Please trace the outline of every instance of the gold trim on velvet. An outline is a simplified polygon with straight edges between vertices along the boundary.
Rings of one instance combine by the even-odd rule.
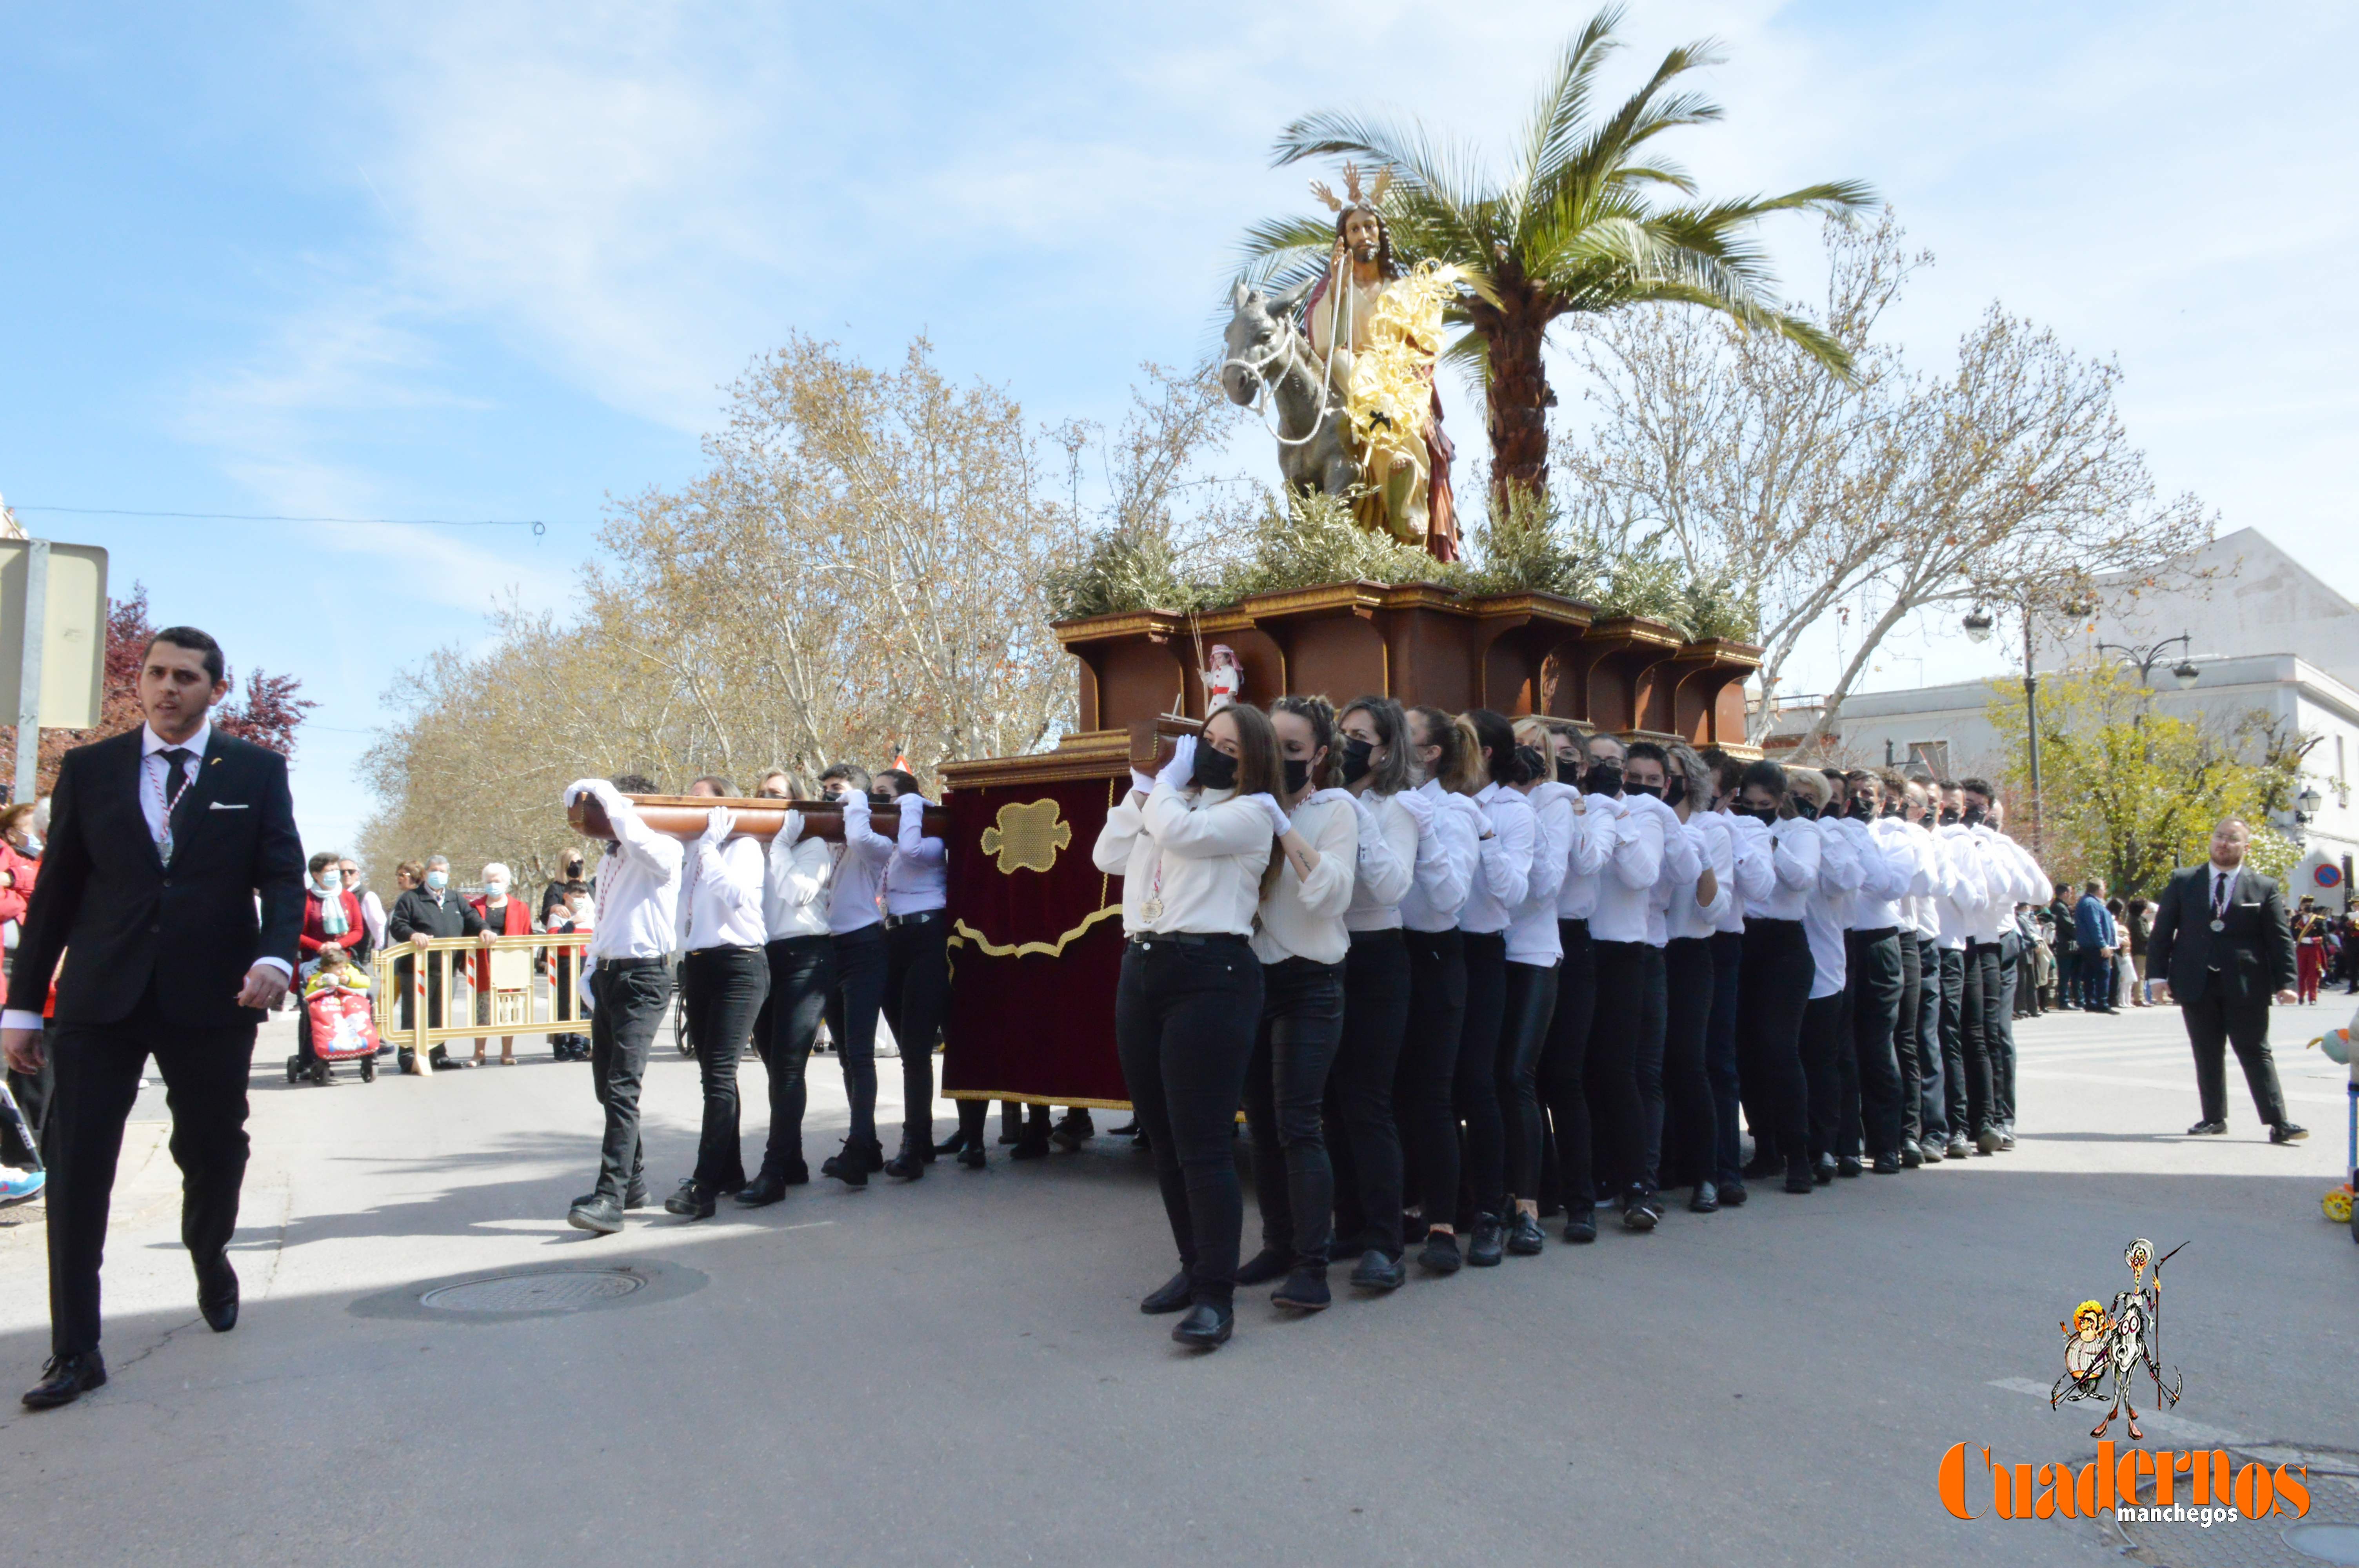
[[[982,830],[978,846],[984,854],[996,857],[1001,874],[1010,875],[1019,869],[1045,873],[1053,870],[1059,852],[1071,845],[1073,837],[1072,827],[1061,819],[1059,804],[1053,798],[1003,805],[996,815],[995,824]]]
[[[1120,916],[1121,909],[1118,903],[1093,912],[1077,925],[1060,935],[1054,943],[1036,941],[1009,945],[995,944],[962,920],[953,922],[951,946],[955,946],[971,941],[985,955],[995,957],[1048,956],[1060,957],[1065,947],[1104,919]]]

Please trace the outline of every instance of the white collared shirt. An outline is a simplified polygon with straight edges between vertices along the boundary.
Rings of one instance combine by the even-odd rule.
[[[1959,823],[1943,824],[1932,831],[1936,849],[1941,855],[1947,875],[1947,891],[1935,894],[1934,906],[1936,945],[1943,950],[1962,951],[1988,896],[1985,858],[1971,829]]]
[[[1637,803],[1649,800],[1645,796],[1590,795],[1584,802],[1589,814],[1603,814],[1614,826],[1614,842],[1597,878],[1598,892],[1596,906],[1590,917],[1590,931],[1593,942],[1643,943],[1649,941],[1649,903],[1662,873],[1666,838],[1662,818]]]
[[[2223,868],[2214,863],[2209,863],[2208,900],[2203,917],[2208,925],[2210,920],[2220,917],[2216,913],[2234,901],[2236,884],[2242,867]]]
[[[1321,964],[1340,964],[1345,957],[1350,938],[1343,918],[1352,901],[1357,875],[1359,813],[1347,791],[1323,788],[1292,809],[1288,816],[1295,832],[1310,844],[1319,860],[1308,880],[1299,876],[1288,859],[1260,904],[1251,946],[1265,965],[1299,957]]]
[[[1503,933],[1527,892],[1538,834],[1537,820],[1529,804],[1520,794],[1493,781],[1472,797],[1483,812],[1492,836],[1479,839],[1476,872],[1457,925],[1462,931],[1476,935]]]
[[[1700,881],[1704,863],[1695,841],[1688,837],[1675,809],[1652,795],[1629,795],[1632,811],[1655,816],[1662,827],[1664,845],[1657,880],[1645,903],[1647,944],[1659,948],[1666,947],[1669,939],[1669,912],[1675,896],[1685,896],[1691,905],[1695,884]]]
[[[1774,874],[1768,892],[1747,905],[1747,919],[1801,921],[1806,905],[1819,886],[1821,851],[1815,824],[1798,817],[1782,817],[1764,827],[1768,837],[1770,862]]]
[[[1768,826],[1753,818],[1723,811],[1708,814],[1726,831],[1734,860],[1734,894],[1714,920],[1716,932],[1738,935],[1744,933],[1746,912],[1768,900],[1776,891],[1774,843]]]
[[[1143,811],[1143,832],[1154,844],[1140,910],[1147,933],[1251,935],[1260,903],[1260,879],[1277,848],[1272,822],[1259,803],[1239,797],[1234,790],[1201,790],[1187,795],[1160,778]]]
[[[719,946],[760,947],[767,938],[764,903],[766,865],[761,841],[745,835],[734,835],[721,843],[702,836],[686,845],[683,895],[679,901],[680,949],[690,952]]]
[[[868,798],[864,794],[847,789],[842,796],[842,840],[834,849],[828,917],[831,933],[841,937],[881,924],[883,917],[878,900],[885,869],[897,849],[897,841],[874,832]]]
[[[1149,929],[1143,912],[1156,854],[1156,844],[1144,831],[1143,809],[1147,796],[1135,789],[1125,791],[1109,810],[1093,849],[1093,862],[1102,873],[1122,879],[1121,920],[1125,936],[1140,935]]]
[[[763,888],[763,921],[767,941],[828,935],[827,902],[835,860],[826,841],[802,836],[805,824],[802,813],[789,810],[767,849]]]
[[[946,904],[946,844],[941,838],[924,835],[922,811],[932,803],[917,795],[906,795],[895,803],[897,818],[895,849],[886,865],[882,880],[885,908],[887,914],[901,915],[943,909]]]
[[[1664,913],[1668,940],[1710,937],[1720,928],[1719,922],[1736,904],[1734,844],[1724,816],[1712,812],[1694,812],[1680,827],[1693,853],[1696,869],[1681,881],[1670,887]],[[1703,869],[1711,869],[1715,880],[1715,895],[1709,903],[1698,903],[1696,893]]]
[[[593,877],[593,920],[589,956],[592,959],[662,957],[673,951],[677,936],[680,885],[686,847],[680,840],[649,829],[631,802],[604,779],[584,779],[566,787],[563,801],[568,806],[582,793],[595,796],[607,814],[616,848],[602,858]]]
[[[1419,835],[1411,884],[1399,902],[1402,925],[1408,929],[1431,934],[1454,930],[1478,870],[1480,808],[1468,799],[1445,790],[1437,780],[1427,780],[1414,792],[1426,800],[1432,831]]]
[[[1907,923],[1902,905],[1917,875],[1916,851],[1895,818],[1875,818],[1864,822],[1845,816],[1837,824],[1857,852],[1863,870],[1863,881],[1852,907],[1849,929],[1859,931],[1897,930]]]
[[[209,716],[188,740],[174,743],[162,739],[150,725],[143,725],[140,802],[151,839],[161,845],[167,824],[167,783],[171,764],[163,753],[176,746],[190,752],[184,777],[184,789],[193,787],[210,741],[211,726]]]
[[[1347,931],[1359,933],[1399,928],[1403,923],[1401,904],[1413,881],[1419,849],[1417,821],[1397,798],[1370,792],[1356,797],[1368,812],[1357,840],[1358,861],[1351,902],[1343,917]],[[1377,827],[1373,835],[1364,829],[1370,821]]]
[[[1817,832],[1821,851],[1820,887],[1804,903],[1802,921],[1814,961],[1814,983],[1810,994],[1812,1000],[1839,992],[1845,988],[1847,973],[1845,935],[1852,910],[1865,873],[1856,847],[1843,832],[1841,819],[1816,819],[1807,825]]]
[[[1593,807],[1589,797],[1582,797],[1581,810],[1575,814],[1567,869],[1558,894],[1557,915],[1560,920],[1590,920],[1597,905],[1600,877],[1617,843],[1617,816],[1609,809]]]
[[[1534,784],[1525,797],[1534,809],[1536,834],[1532,867],[1526,893],[1506,930],[1507,961],[1548,968],[1562,961],[1562,941],[1558,926],[1560,898],[1569,871],[1579,819],[1573,808],[1580,795],[1572,787],[1552,781]]]

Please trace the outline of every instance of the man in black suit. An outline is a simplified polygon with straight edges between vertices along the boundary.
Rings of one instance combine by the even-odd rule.
[[[291,979],[303,910],[303,861],[283,756],[212,728],[208,710],[229,692],[221,648],[203,632],[178,626],[158,633],[144,652],[136,687],[146,726],[65,753],[54,789],[50,838],[39,881],[23,925],[0,1039],[10,1066],[33,1073],[42,1061],[41,1011],[62,956],[50,1045],[56,1058],[48,1228],[53,1350],[40,1383],[22,1398],[34,1410],[67,1403],[106,1381],[100,1342],[100,1271],[120,1141],[147,1055],[155,1055],[174,1116],[170,1150],[184,1176],[182,1236],[195,1266],[200,1312],[217,1333],[235,1325],[239,1281],[227,1259],[247,1156],[247,1084],[257,1024]]]
[[[2295,1000],[2296,958],[2285,905],[2276,881],[2243,867],[2250,831],[2240,818],[2221,821],[2212,834],[2210,863],[2175,871],[2158,902],[2148,943],[2149,974],[2167,976],[2166,999],[2179,1001],[2195,1056],[2201,1115],[2190,1135],[2224,1134],[2227,1130],[2223,1044],[2233,1044],[2272,1143],[2296,1143],[2308,1132],[2288,1120],[2267,1036],[2271,993],[2282,1004]]]

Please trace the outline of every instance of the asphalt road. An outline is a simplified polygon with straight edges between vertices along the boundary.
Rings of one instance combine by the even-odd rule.
[[[2238,1083],[2228,1139],[2185,1139],[2196,1102],[2175,1011],[2023,1024],[2019,1149],[1750,1206],[1473,1271],[1290,1322],[1247,1292],[1233,1344],[1211,1357],[1181,1352],[1134,1303],[1171,1271],[1171,1249],[1144,1158],[1104,1135],[1080,1153],[971,1173],[943,1162],[918,1184],[799,1188],[778,1206],[691,1225],[648,1209],[607,1239],[567,1228],[566,1201],[588,1186],[598,1122],[584,1067],[552,1063],[537,1044],[518,1068],[290,1088],[278,1070],[288,1031],[266,1029],[254,1085],[255,1154],[235,1252],[246,1303],[235,1333],[212,1336],[196,1317],[163,1121],[141,1121],[126,1142],[106,1275],[110,1386],[66,1411],[0,1414],[0,1518],[26,1557],[80,1563],[1732,1563],[2121,1562],[2094,1524],[1991,1519],[1980,1451],[2032,1463],[2087,1458],[2091,1415],[2038,1396],[2060,1371],[2060,1318],[2127,1282],[2120,1252],[2134,1235],[2187,1249],[2169,1264],[2166,1356],[2184,1368],[2186,1397],[2149,1442],[2359,1449],[2353,1307],[2359,1249],[2319,1212],[2343,1154],[2342,1073],[2300,1045],[2342,1007],[2278,1014],[2278,1060],[2308,1145],[2267,1146]],[[625,1264],[644,1287],[593,1309],[526,1316],[420,1307],[426,1289],[519,1268]],[[47,1348],[40,1208],[0,1216],[0,1364],[29,1387]],[[650,1075],[649,1171],[659,1195],[690,1165],[698,1119],[694,1065],[666,1054]],[[1981,1519],[1954,1520],[1935,1497],[1940,1455],[1967,1443]],[[841,1081],[830,1058],[813,1063],[812,1164],[841,1133]],[[2359,1517],[2359,1481],[2316,1480],[2316,1519]]]

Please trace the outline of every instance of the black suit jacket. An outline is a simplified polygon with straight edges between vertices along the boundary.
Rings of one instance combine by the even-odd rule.
[[[2152,931],[2147,940],[2148,974],[2162,973],[2181,1002],[2200,1000],[2215,994],[2228,1005],[2266,1005],[2274,992],[2294,988],[2296,977],[2295,951],[2281,891],[2273,880],[2246,869],[2240,871],[2223,918],[2224,931],[2211,931],[2211,867],[2207,864],[2175,871],[2157,903]]]
[[[67,752],[54,788],[48,845],[22,930],[8,993],[8,1008],[40,1012],[62,953],[65,966],[58,979],[56,1022],[103,1025],[129,1014],[152,979],[165,1020],[196,1029],[259,1022],[263,1012],[235,1003],[245,975],[257,958],[272,956],[294,964],[304,906],[304,865],[283,755],[214,730],[173,817],[174,860],[167,869],[147,825],[139,798],[143,729]]]

